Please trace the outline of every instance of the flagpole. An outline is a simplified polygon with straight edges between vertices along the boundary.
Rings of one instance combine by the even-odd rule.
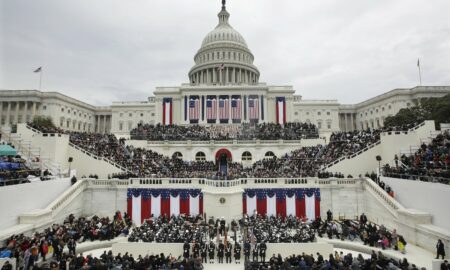
[[[40,73],[39,88],[39,90],[42,90],[42,86],[41,88],[42,84],[42,76],[43,70],[41,69],[39,73]]]
[[[419,79],[419,86],[423,85],[422,84],[421,73],[420,61],[418,58],[418,65]]]

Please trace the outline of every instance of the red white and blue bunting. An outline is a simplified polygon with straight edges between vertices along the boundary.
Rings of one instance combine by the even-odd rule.
[[[289,189],[245,189],[243,196],[243,214],[252,215],[256,213],[265,216],[279,216],[283,217],[290,216],[295,216],[299,218],[306,218],[309,220],[314,220],[318,217],[320,217],[320,188],[302,188],[298,189],[293,188]]]
[[[174,215],[177,216],[181,214],[192,215],[203,214],[203,195],[200,189],[128,189],[127,196],[127,212],[131,217],[134,223],[139,226],[145,219],[149,219],[153,215],[154,217],[163,216],[170,216]]]

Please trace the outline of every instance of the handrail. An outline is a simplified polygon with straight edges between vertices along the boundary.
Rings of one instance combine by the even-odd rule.
[[[384,190],[380,187],[372,180],[369,178],[364,178],[365,180],[365,186],[367,187],[378,195],[378,197],[382,199],[383,201],[387,203],[387,205],[391,207],[394,213],[397,210],[402,210],[405,208],[393,198]]]
[[[359,179],[357,178],[330,178],[322,179],[315,177],[298,177],[288,178],[284,177],[276,178],[239,178],[231,180],[215,180],[203,178],[160,178],[150,177],[148,178],[131,178],[127,180],[131,186],[142,185],[146,186],[165,185],[175,186],[178,185],[188,185],[221,187],[232,187],[239,186],[244,188],[258,186],[256,187],[266,188],[270,186],[280,186],[307,185],[311,186],[336,184],[334,185],[354,185],[358,183]]]
[[[240,140],[236,139],[224,140],[211,140],[207,141],[199,140],[201,141],[191,140],[187,140],[183,141],[177,140],[167,140],[161,141],[147,140],[147,144],[153,145],[160,144],[168,144],[172,145],[179,144],[187,145],[194,144],[196,145],[203,144],[207,145],[212,144],[235,144],[233,145],[240,144],[300,144],[302,140],[315,140],[321,138],[306,138],[299,140],[262,140],[258,139],[248,140]]]
[[[31,141],[24,141],[21,137],[13,138],[12,133],[9,133],[2,130],[2,133],[5,137],[11,144],[15,146],[16,150],[22,154],[22,156],[35,159],[38,158],[40,162],[40,169],[44,168],[48,169],[54,173],[61,174],[61,167],[59,163],[55,163],[51,164],[51,161],[47,158],[45,158],[40,155],[41,151],[39,147],[31,147]],[[39,153],[37,156],[34,152],[39,151]],[[23,145],[23,143],[27,143],[27,145]],[[31,159],[27,161],[31,163]]]

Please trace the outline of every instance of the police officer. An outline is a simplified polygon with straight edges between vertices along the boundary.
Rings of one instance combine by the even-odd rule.
[[[261,259],[262,262],[265,263],[265,260],[267,247],[264,241],[259,245],[259,252]]]
[[[219,245],[218,246],[218,251],[217,255],[218,257],[218,261],[219,263],[223,263],[224,252],[225,248],[224,244],[220,241]]]
[[[246,241],[244,244],[244,251],[245,261],[248,261],[250,256],[251,249],[251,245],[249,241]]]
[[[210,263],[214,263],[215,250],[215,246],[213,242],[211,241],[208,248],[209,258]]]
[[[193,254],[194,258],[198,258],[200,255],[200,246],[197,241],[196,243],[195,241],[193,248]]]
[[[241,250],[241,246],[237,241],[235,244],[234,251],[234,255],[236,265],[238,262],[240,265]]]
[[[186,258],[184,259],[189,258],[190,248],[190,244],[186,241],[183,246],[183,257]]]
[[[253,261],[256,262],[258,262],[258,246],[256,243],[255,246],[253,249],[252,253],[253,257]]]
[[[231,263],[232,251],[232,245],[231,243],[227,243],[226,250],[225,248],[226,263]]]
[[[202,242],[200,247],[201,253],[202,263],[207,263],[207,258],[208,248],[206,244]]]

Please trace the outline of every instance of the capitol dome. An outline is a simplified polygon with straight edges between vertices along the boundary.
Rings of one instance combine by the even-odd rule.
[[[200,48],[194,57],[195,65],[190,69],[189,76],[190,83],[195,85],[204,84],[210,85],[247,84],[257,84],[259,79],[259,70],[253,65],[254,57],[248,48],[245,40],[240,33],[233,28],[229,23],[230,14],[226,11],[225,0],[222,0],[222,8],[218,15],[219,19],[219,24],[210,32],[205,37]]]
[[[227,23],[222,23],[224,24],[219,24],[213,31],[209,32],[203,40],[202,44],[202,48],[215,43],[230,42],[244,47],[247,48],[247,45],[244,39],[241,34],[234,29]]]

